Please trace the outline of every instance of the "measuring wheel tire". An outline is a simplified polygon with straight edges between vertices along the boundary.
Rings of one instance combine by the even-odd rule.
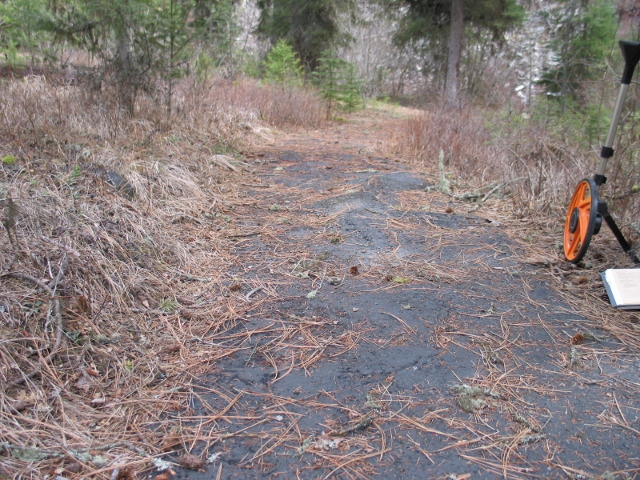
[[[567,213],[564,230],[564,253],[567,260],[573,263],[578,263],[584,256],[589,246],[592,236],[597,233],[599,221],[598,214],[598,198],[597,185],[593,179],[586,178],[579,183],[574,192]]]

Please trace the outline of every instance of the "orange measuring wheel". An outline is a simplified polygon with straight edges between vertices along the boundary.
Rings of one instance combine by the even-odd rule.
[[[583,257],[587,250],[591,239],[593,235],[598,233],[602,218],[598,214],[598,200],[597,185],[593,179],[586,178],[579,183],[575,190],[570,203],[566,218],[564,232],[564,251],[566,259],[573,263],[578,263]]]
[[[570,203],[565,222],[563,243],[565,258],[572,263],[577,263],[584,257],[592,237],[599,232],[603,218],[623,249],[630,257],[634,263],[640,264],[640,259],[635,253],[616,224],[613,218],[608,211],[606,201],[598,199],[598,187],[605,184],[607,179],[604,174],[607,162],[614,154],[613,145],[617,128],[623,109],[625,97],[633,76],[634,69],[640,61],[640,42],[636,42],[621,40],[619,44],[625,61],[625,67],[608,134],[600,153],[601,160],[596,173],[592,179],[586,178],[579,183],[574,192]]]

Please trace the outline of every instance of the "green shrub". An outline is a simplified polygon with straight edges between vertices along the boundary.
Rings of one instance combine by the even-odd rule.
[[[275,83],[290,87],[302,86],[302,75],[303,69],[298,58],[290,45],[285,40],[281,39],[271,50],[267,56],[265,66],[264,80],[268,83]]]
[[[354,111],[364,106],[364,104],[361,93],[362,87],[354,65],[342,59],[338,58],[332,50],[327,50],[321,56],[318,67],[313,73],[313,77],[314,83],[327,103],[327,117],[331,116],[332,110],[337,107],[341,108],[347,111]]]

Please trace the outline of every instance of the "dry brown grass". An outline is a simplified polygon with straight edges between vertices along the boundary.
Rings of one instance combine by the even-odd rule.
[[[0,131],[5,139],[12,143],[31,142],[38,145],[49,142],[68,143],[80,138],[94,142],[112,142],[117,138],[128,144],[134,141],[143,141],[156,130],[174,129],[203,131],[214,140],[227,144],[235,138],[238,131],[259,126],[257,119],[276,127],[297,127],[312,128],[324,124],[324,105],[316,95],[305,90],[293,90],[263,85],[252,79],[227,80],[215,79],[204,82],[188,79],[179,84],[174,95],[174,113],[168,117],[164,106],[157,103],[152,96],[140,95],[136,104],[136,118],[129,118],[126,113],[115,108],[114,94],[108,90],[97,92],[86,85],[81,88],[49,81],[43,76],[30,76],[2,84]]]
[[[536,212],[553,213],[558,206],[563,204],[582,174],[576,172],[588,172],[593,169],[594,161],[571,145],[563,144],[543,135],[533,126],[510,126],[508,133],[496,131],[508,125],[509,119],[497,118],[493,121],[488,120],[486,113],[468,106],[460,110],[429,111],[407,120],[405,131],[398,134],[398,145],[406,149],[406,153],[413,154],[427,169],[437,168],[438,155],[441,150],[444,154],[445,169],[452,177],[477,186],[501,185],[499,194],[509,194],[518,208],[524,213]]]
[[[193,396],[189,385],[200,373],[212,370],[217,360],[242,348],[243,338],[223,342],[224,335],[240,315],[260,304],[230,294],[227,273],[236,260],[231,254],[234,228],[233,210],[246,204],[239,191],[242,172],[250,167],[237,151],[274,137],[268,126],[311,127],[323,123],[324,114],[320,102],[308,92],[285,92],[249,81],[182,82],[175,95],[176,114],[169,123],[164,107],[145,95],[139,98],[134,119],[114,109],[108,92],[93,92],[83,87],[57,84],[37,75],[0,84],[0,173],[0,197],[4,224],[0,264],[0,476],[31,478],[60,474],[68,478],[113,478],[123,466],[138,471],[148,468],[153,457],[178,448],[188,450],[205,434],[185,425],[177,436],[171,424],[171,414],[187,408]],[[324,347],[309,336],[309,354],[299,359],[300,367],[311,366]],[[215,434],[207,432],[206,445],[216,440]]]
[[[264,85],[254,80],[242,79],[233,81],[229,80],[220,80],[213,83],[213,97],[219,105],[241,110],[254,112],[263,121],[275,127],[288,127],[317,128],[325,123],[326,109],[323,102],[316,93],[302,89],[294,89],[285,87]]]
[[[470,106],[459,110],[430,110],[408,119],[403,130],[397,134],[396,143],[399,151],[412,157],[430,171],[436,171],[440,150],[444,153],[445,169],[454,182],[459,179],[464,186],[471,184],[482,192],[480,198],[493,189],[495,195],[510,198],[517,213],[522,216],[534,214],[556,219],[563,217],[570,197],[581,178],[594,175],[599,158],[597,147],[552,134],[536,122],[524,120],[520,114],[505,115],[499,112],[483,111]],[[640,182],[640,171],[632,158],[638,154],[632,132],[639,129],[627,121],[619,151],[608,167],[609,182],[601,191],[608,197],[611,210],[627,225],[637,222],[640,205],[637,195],[631,193]]]

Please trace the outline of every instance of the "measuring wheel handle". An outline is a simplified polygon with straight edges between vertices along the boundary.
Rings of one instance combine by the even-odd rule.
[[[632,79],[635,68],[640,61],[640,42],[629,41],[621,40],[619,43],[625,62],[625,69],[622,78],[621,83],[629,85]]]

